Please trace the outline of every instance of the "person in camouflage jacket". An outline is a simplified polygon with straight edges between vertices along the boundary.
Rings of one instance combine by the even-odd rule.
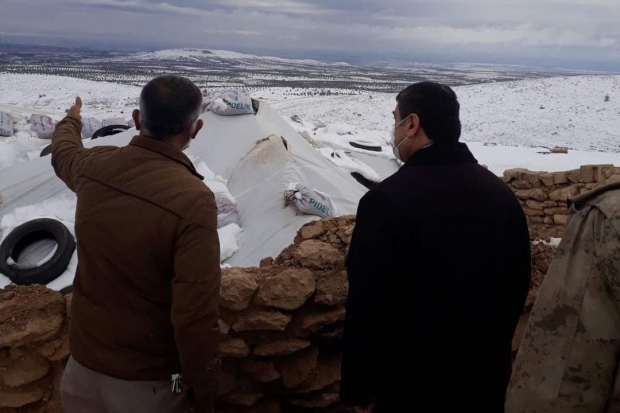
[[[585,413],[620,412],[620,372],[618,368],[618,357],[620,353],[620,182],[582,195],[570,201],[572,214],[555,259],[550,268],[532,313],[519,350],[507,396],[506,413],[580,412]]]

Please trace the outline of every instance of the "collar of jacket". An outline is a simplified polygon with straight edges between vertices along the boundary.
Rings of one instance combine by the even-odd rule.
[[[620,189],[620,182],[616,182],[611,184],[606,185],[591,191],[586,192],[582,194],[568,200],[568,206],[572,213],[580,210],[586,205],[597,198],[601,195],[611,190],[615,190]]]
[[[197,172],[194,166],[187,156],[173,146],[155,139],[142,136],[136,136],[131,140],[130,145],[140,147],[159,154],[165,157],[182,164],[194,175],[204,181],[204,176],[203,176]]]
[[[476,163],[478,162],[468,148],[466,144],[458,142],[452,143],[436,143],[415,153],[407,162],[404,166],[420,166],[443,165],[450,165],[468,163]]]

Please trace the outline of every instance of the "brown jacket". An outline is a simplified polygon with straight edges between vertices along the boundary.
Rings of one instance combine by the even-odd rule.
[[[575,198],[571,209],[573,213],[556,256],[549,270],[534,308],[519,351],[507,397],[506,413],[587,413],[620,412],[620,372],[619,368],[620,342],[620,183]]]
[[[217,393],[220,366],[218,316],[220,277],[220,250],[217,229],[217,211],[213,193],[206,186],[187,157],[171,145],[145,137],[136,136],[127,147],[100,147],[85,149],[81,142],[81,121],[69,116],[57,124],[52,143],[52,163],[57,174],[77,196],[76,225],[78,260],[72,304],[71,350],[75,359],[86,367],[109,376],[130,381],[146,381],[168,379],[173,374],[182,373],[186,387],[193,389],[196,411],[209,411]]]

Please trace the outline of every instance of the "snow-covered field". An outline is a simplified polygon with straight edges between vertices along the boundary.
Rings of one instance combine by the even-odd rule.
[[[463,126],[463,141],[469,143],[478,159],[499,175],[505,169],[520,167],[549,171],[574,168],[588,163],[613,163],[620,166],[620,76],[578,76],[528,80],[455,87],[460,100]],[[130,118],[131,111],[136,107],[140,91],[138,87],[64,77],[35,75],[0,74],[0,110],[7,110],[15,115],[17,132],[13,137],[0,138],[0,169],[37,157],[40,150],[50,142],[32,137],[26,121],[30,113],[44,113],[59,121],[78,94],[84,101],[84,115],[104,119],[112,117]],[[320,144],[335,143],[346,148],[353,135],[356,141],[387,145],[393,121],[391,113],[395,105],[395,96],[391,94],[365,94],[349,96],[290,96],[284,88],[258,90],[253,96],[268,100],[286,119],[297,114],[304,124],[290,122],[302,133],[305,129],[309,136]],[[567,155],[542,155],[543,147],[550,147],[563,146],[571,149]]]

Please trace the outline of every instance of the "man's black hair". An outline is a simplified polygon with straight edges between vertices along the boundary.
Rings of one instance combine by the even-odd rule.
[[[181,76],[165,75],[153,79],[143,88],[140,97],[141,124],[150,133],[153,138],[163,140],[178,135],[193,124],[200,114],[202,103],[202,94],[199,88],[190,80]]]
[[[461,123],[459,117],[460,105],[454,91],[448,86],[433,82],[419,82],[411,85],[400,92],[396,98],[400,114],[402,120],[414,113],[419,117],[422,128],[428,138],[436,143],[455,142],[459,140],[461,135]]]

